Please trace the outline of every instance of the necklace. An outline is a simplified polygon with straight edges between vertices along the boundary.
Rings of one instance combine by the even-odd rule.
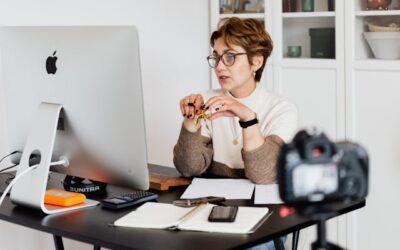
[[[239,142],[238,137],[239,139],[239,136],[237,132],[237,129],[236,124],[238,123],[238,119],[236,117],[232,117],[229,122],[230,122],[231,130],[233,134],[232,144],[235,145],[237,145]]]
[[[233,136],[232,143],[235,146],[239,144],[239,135],[238,131],[240,132],[241,130],[237,128],[237,127],[239,123],[239,119],[236,117],[232,117],[229,122],[230,122],[231,131]],[[253,104],[257,104],[258,98],[259,100],[260,90],[257,88],[261,87],[257,85],[254,91],[257,91],[256,96],[253,97],[254,99],[252,103]],[[253,112],[257,112],[257,110],[255,106]],[[251,106],[247,105],[249,108],[253,108]],[[253,105],[256,106],[258,105]]]

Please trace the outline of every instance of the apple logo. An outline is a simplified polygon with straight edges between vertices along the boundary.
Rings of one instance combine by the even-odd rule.
[[[56,62],[58,58],[55,56],[56,52],[57,51],[54,51],[52,56],[49,56],[46,61],[46,69],[48,74],[55,74],[57,70],[56,63]]]

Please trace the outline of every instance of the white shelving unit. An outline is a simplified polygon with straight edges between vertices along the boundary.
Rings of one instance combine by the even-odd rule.
[[[320,127],[326,131],[331,138],[336,139],[345,138],[345,116],[344,112],[345,108],[344,103],[345,97],[344,72],[344,0],[335,0],[335,11],[328,11],[328,0],[314,0],[315,8],[314,12],[301,12],[301,1],[297,1],[297,7],[296,12],[282,12],[282,1],[276,1],[274,8],[277,14],[274,20],[274,25],[277,29],[274,39],[276,45],[278,56],[275,61],[277,66],[274,72],[277,87],[276,91],[290,98],[296,102],[299,107],[300,115],[300,126],[306,126],[315,125]],[[309,28],[335,28],[335,58],[311,58],[311,41],[309,33]],[[291,58],[287,56],[288,46],[301,46],[302,50],[302,54],[300,58]],[[300,95],[306,87],[310,90],[309,94]],[[310,104],[314,101],[322,102],[317,105]],[[315,91],[319,92],[318,97],[312,94]]]
[[[236,17],[244,19],[245,18],[263,19],[264,19],[264,13],[234,13],[230,14],[220,14],[219,17],[220,19],[225,18],[232,17]]]
[[[335,27],[335,16],[331,16],[317,15],[310,16],[304,13],[298,13],[303,15],[299,15],[296,17],[289,17],[282,16],[282,39],[281,43],[282,47],[281,52],[283,57],[287,59],[288,46],[293,45],[299,45],[302,49],[302,53],[301,58],[311,58],[311,49],[310,44],[311,42],[309,32],[309,28],[318,28]]]
[[[348,236],[347,245],[349,249],[390,249],[397,244],[397,233],[400,227],[390,228],[384,231],[380,230],[385,221],[392,221],[393,219],[391,215],[380,212],[378,208],[381,201],[381,196],[384,192],[386,197],[397,196],[396,192],[400,187],[398,182],[399,174],[391,169],[398,169],[398,156],[390,150],[398,145],[399,132],[396,128],[400,126],[398,108],[400,102],[395,96],[400,90],[398,83],[400,76],[400,60],[381,60],[374,57],[363,35],[368,29],[364,18],[375,17],[400,16],[400,2],[393,0],[388,10],[366,10],[366,0],[345,0],[345,50],[346,116],[346,137],[363,145],[367,148],[371,160],[369,181],[370,189],[367,199],[367,205],[363,211],[350,214],[347,219]],[[396,200],[391,206],[399,207],[400,203]],[[377,241],[378,237],[385,238],[385,241]]]
[[[282,17],[285,18],[295,18],[312,17],[333,17],[335,16],[335,12],[331,11],[321,11],[319,12],[288,12],[282,13]]]
[[[399,60],[386,60],[376,59],[363,35],[364,32],[368,31],[366,19],[373,17],[378,19],[381,17],[400,16],[400,1],[393,1],[388,10],[366,10],[366,1],[356,0],[347,2],[346,11],[347,11],[346,15],[352,25],[346,26],[346,31],[347,37],[346,44],[350,44],[351,51],[349,51],[352,63],[354,63],[355,67],[359,69],[381,69],[385,70],[390,69],[395,69],[399,64]]]
[[[311,59],[311,51],[309,29],[312,28],[336,28],[336,15],[337,15],[336,11],[328,11],[328,0],[323,1],[319,0],[314,1],[314,11],[310,12],[301,12],[301,1],[297,0],[296,8],[296,12],[283,12],[282,7],[283,0],[277,2],[275,7],[279,8],[280,18],[277,18],[276,21],[280,28],[282,34],[277,37],[282,39],[279,43],[281,46],[280,50],[283,58],[282,61],[285,66],[288,62],[286,61],[289,59],[287,55],[288,51],[288,46],[301,46],[302,50],[301,59]],[[315,63],[311,62],[306,64],[312,68],[321,64],[319,58]],[[322,64],[326,65],[333,65],[336,63],[330,62]],[[291,57],[289,61],[294,61]],[[335,60],[333,59],[323,59],[326,60]]]
[[[369,12],[373,15],[375,15],[374,11],[375,12],[381,12],[379,13],[387,12],[396,11],[400,10],[400,2],[396,1],[397,0],[392,0],[388,10],[367,10],[367,0],[352,0],[347,2],[351,2],[353,6],[353,7],[356,12],[363,11]]]
[[[329,69],[336,68],[337,64],[336,60],[332,59],[319,59],[299,58],[283,58],[281,64],[282,67],[289,68],[296,68],[303,69],[301,68],[310,69]]]
[[[400,225],[383,225],[381,221],[392,221],[391,214],[381,214],[382,194],[386,197],[395,197],[400,188],[399,177],[400,179],[398,150],[400,134],[400,109],[400,99],[396,97],[400,91],[400,60],[381,60],[374,57],[363,35],[368,29],[364,18],[400,16],[400,1],[393,0],[388,10],[366,10],[367,0],[335,0],[335,11],[326,11],[326,0],[315,0],[315,12],[300,12],[301,1],[297,0],[297,12],[282,12],[282,0],[265,0],[265,12],[250,14],[219,14],[218,0],[210,0],[211,10],[211,31],[215,28],[218,20],[223,17],[236,16],[243,18],[251,17],[264,20],[266,28],[274,42],[274,50],[267,64],[263,81],[269,90],[284,95],[298,106],[300,127],[316,126],[324,130],[331,139],[338,140],[346,139],[357,142],[366,147],[371,158],[370,192],[366,207],[356,213],[350,213],[328,222],[328,239],[347,249],[389,249],[396,245],[397,233],[400,229]],[[335,27],[335,39],[336,51],[334,59],[320,59],[310,58],[310,39],[307,31],[314,27]],[[298,58],[287,58],[287,49],[289,45],[302,45],[302,56]],[[309,241],[313,242],[315,229],[309,229]],[[400,201],[394,200],[394,205],[400,208]],[[380,228],[391,226],[388,230],[381,232]],[[374,237],[369,237],[373,231]]]
[[[374,10],[376,11],[368,10],[370,11],[365,10],[361,10],[359,11],[355,11],[355,16],[359,17],[372,16],[385,16],[400,15],[400,10]]]

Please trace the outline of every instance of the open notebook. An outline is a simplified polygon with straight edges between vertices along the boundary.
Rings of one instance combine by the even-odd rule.
[[[171,204],[151,202],[147,202],[136,210],[115,221],[113,225],[115,226],[132,227],[144,228],[163,229],[173,229],[197,231],[213,232],[243,234],[249,234],[254,232],[268,217],[268,208],[264,207],[239,207],[235,222],[208,222],[208,217],[214,204],[204,204],[197,207],[187,208],[175,206]]]

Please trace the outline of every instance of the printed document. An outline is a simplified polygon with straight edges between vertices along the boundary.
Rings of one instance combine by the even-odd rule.
[[[191,183],[185,191],[180,198],[183,199],[193,199],[203,197],[212,196],[223,197],[226,199],[251,199],[254,189],[255,184],[250,181],[246,179],[212,179],[198,178],[194,178]]]
[[[284,203],[280,198],[278,184],[259,185],[258,183],[255,188],[255,193],[254,204],[280,204]]]

